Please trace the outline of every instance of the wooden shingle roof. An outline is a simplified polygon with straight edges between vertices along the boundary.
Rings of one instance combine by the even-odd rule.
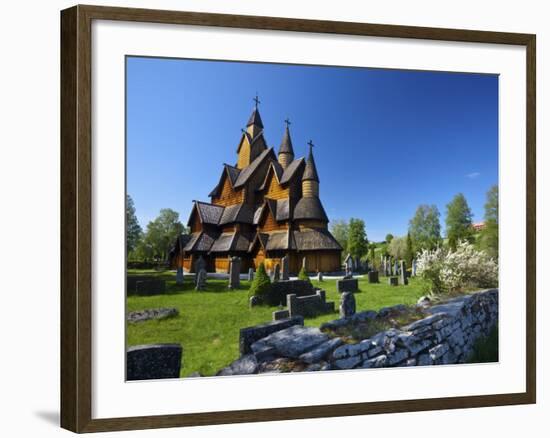
[[[304,158],[302,157],[291,162],[284,171],[280,181],[281,184],[285,184],[289,183],[294,176],[300,173],[299,172],[299,171],[302,167],[303,161],[304,163]]]
[[[263,124],[260,115],[258,108],[256,106],[253,111],[247,123],[246,127],[253,125],[263,128]]]
[[[252,224],[254,219],[254,215],[255,211],[253,207],[247,204],[242,203],[229,206],[225,207],[225,208],[219,222],[219,225],[224,225],[232,223],[241,223]]]
[[[313,250],[341,250],[342,248],[340,245],[328,230],[324,229],[306,229],[308,230],[296,231],[293,232],[293,236],[296,244],[296,248],[300,251]]]
[[[223,206],[216,205],[199,201],[195,201],[195,205],[194,207],[199,215],[200,223],[206,224],[217,225],[222,215],[224,210]],[[190,220],[193,213],[191,213]]]
[[[202,232],[193,233],[190,239],[184,249],[184,251],[206,252],[210,251],[213,244],[217,237],[217,233],[210,232],[204,231],[200,231]]]
[[[273,148],[268,148],[260,153],[253,162],[249,165],[242,169],[238,177],[234,186],[236,188],[242,187],[250,178],[265,160],[270,156],[274,161],[275,157]]]
[[[312,146],[310,145],[309,153],[307,158],[302,180],[311,180],[319,182],[319,179],[312,150]]]
[[[294,210],[293,217],[295,219],[308,219],[317,220],[325,222],[328,222],[328,218],[319,198],[315,196],[316,197],[302,197],[298,202]]]
[[[294,152],[288,125],[287,125],[285,129],[285,130],[281,144],[279,150],[279,154],[284,153],[294,156]]]

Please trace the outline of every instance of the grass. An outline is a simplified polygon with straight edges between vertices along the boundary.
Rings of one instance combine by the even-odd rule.
[[[163,320],[153,320],[137,323],[127,323],[127,346],[155,343],[180,343],[184,350],[181,373],[182,378],[196,371],[204,375],[213,375],[220,369],[239,357],[239,332],[241,328],[271,321],[271,314],[277,307],[258,306],[250,309],[248,305],[248,294],[249,282],[241,280],[241,289],[228,291],[227,280],[208,279],[206,291],[195,291],[190,279],[186,277],[184,286],[175,285],[175,272],[162,272],[151,270],[129,270],[128,275],[149,275],[167,280],[165,294],[147,297],[131,296],[127,297],[127,311],[143,310],[148,308],[173,307],[178,308],[179,316]],[[423,293],[423,285],[418,279],[412,278],[408,286],[388,286],[386,278],[381,278],[380,284],[368,284],[367,278],[358,280],[360,292],[355,294],[357,311],[368,310],[378,310],[383,307],[399,304],[413,305]],[[321,283],[312,280],[313,285],[326,291],[327,301],[334,301],[337,309],[340,295],[336,292],[336,280],[327,280]],[[318,326],[322,323],[338,318],[338,312],[304,320],[306,326]]]

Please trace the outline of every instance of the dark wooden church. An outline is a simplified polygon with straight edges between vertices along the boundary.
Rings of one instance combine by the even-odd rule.
[[[179,238],[171,254],[172,267],[183,267],[186,272],[194,272],[196,261],[201,255],[206,262],[208,271],[228,272],[230,256],[242,257],[242,270],[256,269],[262,261],[268,270],[274,267],[285,254],[289,256],[290,270],[295,273],[299,271],[305,256],[307,272],[330,272],[340,270],[342,248],[327,228],[329,220],[319,197],[319,178],[313,154],[313,144],[309,141],[309,156],[295,159],[288,119],[278,154],[268,146],[264,137],[264,129],[258,108],[259,100],[255,98],[256,104],[240,139],[237,149],[237,161],[235,165],[224,164],[218,183],[210,194],[211,202],[195,201],[189,219],[190,234]]]

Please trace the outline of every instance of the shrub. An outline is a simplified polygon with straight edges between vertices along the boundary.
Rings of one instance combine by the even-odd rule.
[[[249,297],[256,296],[260,298],[264,303],[270,292],[271,284],[270,279],[266,272],[265,267],[263,262],[259,265],[249,290]]]
[[[299,280],[303,280],[306,281],[311,282],[309,276],[308,276],[306,271],[304,267],[303,266],[299,272],[298,277]]]
[[[430,286],[430,292],[434,294],[459,291],[467,288],[484,287],[493,287],[498,285],[498,265],[486,252],[478,250],[471,244],[467,242],[459,242],[456,251],[452,251],[439,248],[431,251],[424,250],[418,259],[418,273]]]

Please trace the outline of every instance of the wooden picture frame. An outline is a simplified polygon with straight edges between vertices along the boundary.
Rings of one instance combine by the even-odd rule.
[[[61,426],[75,432],[89,432],[281,420],[479,407],[536,403],[536,154],[535,142],[536,80],[535,76],[536,36],[529,34],[495,32],[280,18],[90,6],[76,6],[61,12]],[[92,195],[91,117],[92,111],[91,72],[92,67],[91,30],[92,20],[106,20],[301,32],[483,43],[525,46],[526,50],[526,156],[527,168],[526,219],[527,223],[526,248],[526,391],[521,393],[343,404],[187,414],[98,419],[92,419],[92,299],[91,295]]]

